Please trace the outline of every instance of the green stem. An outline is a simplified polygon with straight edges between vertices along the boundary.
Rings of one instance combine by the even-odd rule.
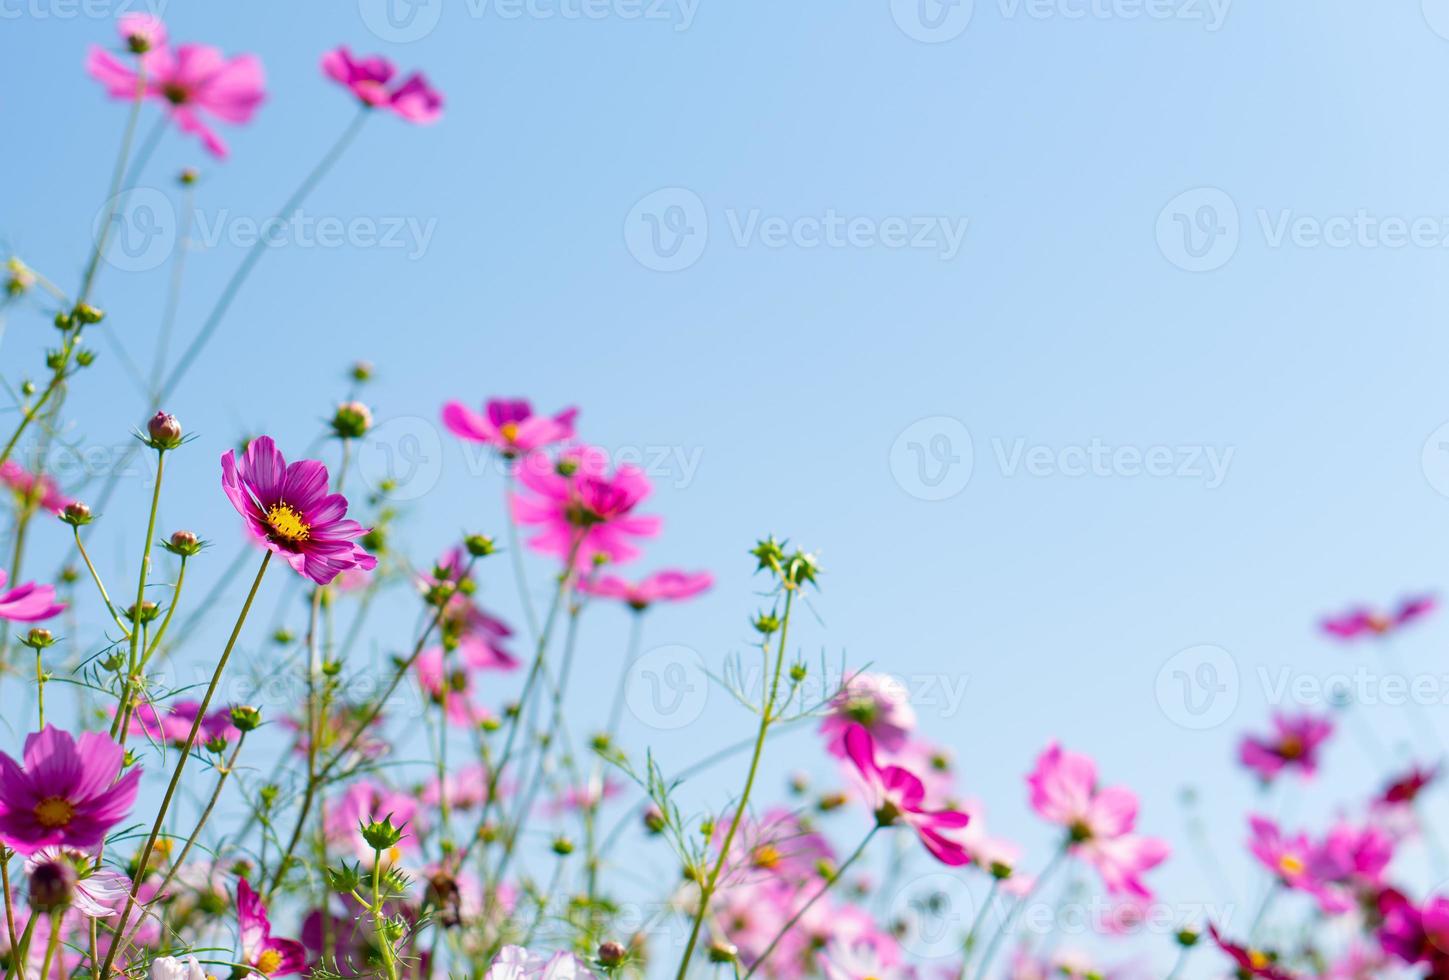
[[[241,611],[215,669],[167,787],[156,818],[136,866],[143,869],[148,867],[157,840],[206,715],[225,669],[259,589],[272,555],[269,549],[264,556]],[[135,903],[142,879],[141,875],[137,874],[130,890],[100,973],[102,980],[110,977],[115,958],[120,951],[125,930]]]
[[[157,449],[157,467],[150,507],[146,534],[143,540],[143,552],[138,579],[127,663],[127,673],[123,686],[123,693],[112,732],[112,737],[116,738],[123,722],[123,716],[129,709],[138,677],[141,661],[141,625],[144,619],[143,612],[144,599],[151,561],[150,555],[154,536],[164,471],[165,450]]]
[[[52,912],[50,919],[50,932],[44,956],[40,975],[42,980],[49,980],[56,952],[59,946],[62,932],[61,927],[61,914]]]
[[[1035,897],[1043,885],[1063,862],[1069,851],[1069,841],[1060,847],[1026,894],[1012,907],[984,953],[982,961],[976,975],[979,980],[986,980],[989,968],[1007,935],[1013,931],[1017,916]]]

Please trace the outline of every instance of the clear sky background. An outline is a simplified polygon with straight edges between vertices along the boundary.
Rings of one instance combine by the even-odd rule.
[[[206,4],[173,0],[163,10],[174,37],[261,55],[270,97],[251,126],[223,129],[234,157],[218,165],[191,140],[168,132],[143,176],[126,233],[159,229],[161,251],[117,254],[95,293],[116,342],[149,366],[174,245],[175,171],[200,167],[196,227],[212,236],[189,255],[176,344],[188,339],[241,255],[248,224],[266,219],[352,117],[348,96],[319,76],[318,56],[339,41],[426,70],[448,98],[444,120],[430,129],[374,118],[302,212],[349,226],[340,245],[297,226],[266,256],[215,339],[167,404],[199,438],[177,457],[162,521],[219,542],[197,571],[215,575],[236,552],[237,520],[218,488],[216,456],[246,432],[272,432],[291,456],[311,445],[354,357],[378,364],[366,397],[385,426],[361,455],[361,479],[384,472],[388,448],[412,463],[404,550],[425,563],[462,529],[500,529],[499,480],[434,424],[444,399],[526,394],[545,410],[576,403],[585,438],[651,462],[667,530],[638,567],[710,568],[719,586],[700,602],[652,614],[645,645],[682,644],[712,670],[747,646],[758,586],[746,548],[769,531],[818,551],[826,573],[800,648],[886,669],[911,683],[924,733],[955,748],[963,789],[987,802],[991,825],[1044,862],[1051,838],[1027,810],[1022,775],[1050,737],[1098,758],[1105,778],[1141,792],[1143,829],[1173,839],[1180,853],[1155,879],[1173,909],[1228,901],[1185,842],[1178,792],[1197,785],[1209,835],[1242,907],[1258,885],[1240,852],[1246,808],[1267,805],[1232,761],[1237,736],[1265,724],[1279,679],[1380,667],[1371,652],[1340,651],[1314,636],[1315,617],[1349,603],[1443,588],[1449,464],[1435,431],[1449,420],[1444,321],[1449,212],[1443,96],[1449,84],[1449,2],[1208,4],[1203,0],[977,0],[974,10],[872,0],[825,3],[662,2],[655,8],[555,0],[526,6],[445,0],[388,10],[373,2]],[[77,281],[125,117],[81,70],[88,44],[112,44],[116,3],[0,0],[0,237],[63,286]],[[108,339],[99,364],[79,379],[65,410],[76,440],[105,454],[146,409]],[[1313,827],[1379,785],[1385,775],[1344,731],[1294,813]],[[662,732],[636,716],[629,738],[681,766],[746,728],[747,716],[716,689],[688,725]],[[592,611],[571,706],[597,718],[622,661],[623,613]],[[108,575],[131,578],[146,482],[130,476],[93,537]],[[0,348],[6,379],[35,370],[52,332],[40,310],[11,311]],[[1434,685],[1433,721],[1449,691],[1444,622],[1431,621],[1402,640],[1401,655]],[[766,786],[798,766],[829,775],[811,735],[781,741]],[[737,784],[738,759],[691,785],[687,800],[723,805]],[[1403,707],[1369,710],[1382,739],[1396,744],[1414,731]],[[401,610],[369,637],[379,652],[402,647],[414,620]],[[513,586],[501,562],[486,585],[494,606],[517,621]],[[205,627],[223,635],[245,585],[239,580]],[[1428,886],[1434,875],[1412,854],[1402,876]],[[249,631],[249,657],[264,658],[260,620]],[[837,820],[843,843],[855,836],[857,815]],[[1166,936],[1137,944],[1167,954]]]

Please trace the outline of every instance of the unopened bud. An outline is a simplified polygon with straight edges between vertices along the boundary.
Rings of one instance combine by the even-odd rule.
[[[347,439],[360,438],[372,427],[373,419],[370,409],[364,403],[353,401],[338,406],[331,423],[334,433],[340,438]]]
[[[62,521],[75,527],[83,526],[90,523],[93,518],[90,508],[84,503],[77,501],[71,501],[63,510],[60,516]]]
[[[65,858],[56,858],[39,863],[29,876],[29,900],[32,910],[39,913],[47,913],[59,911],[69,906],[75,893],[78,877],[76,869]]]
[[[147,423],[147,430],[151,447],[162,451],[173,449],[182,443],[183,432],[178,420],[175,416],[159,410]]]

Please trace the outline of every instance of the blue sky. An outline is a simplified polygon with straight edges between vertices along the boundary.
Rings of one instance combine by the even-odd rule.
[[[426,70],[448,98],[445,119],[428,129],[376,117],[263,261],[202,358],[167,403],[199,437],[177,461],[163,520],[213,538],[212,575],[233,555],[237,524],[217,486],[216,456],[245,432],[271,431],[291,454],[307,449],[359,356],[379,366],[366,395],[384,426],[362,454],[362,478],[382,472],[389,450],[418,464],[406,518],[407,553],[423,563],[463,529],[499,527],[499,482],[435,424],[444,399],[526,394],[545,410],[577,403],[586,438],[651,464],[667,529],[640,566],[708,567],[719,585],[705,600],[652,614],[646,645],[683,644],[713,670],[745,646],[757,599],[746,548],[769,531],[818,551],[826,572],[801,649],[889,670],[912,683],[924,732],[955,747],[964,788],[987,802],[993,826],[1044,856],[1050,838],[1028,815],[1021,776],[1049,737],[1098,757],[1105,777],[1142,793],[1144,829],[1182,842],[1178,790],[1191,783],[1241,903],[1256,885],[1236,851],[1255,790],[1231,762],[1236,735],[1265,722],[1277,680],[1379,666],[1316,638],[1314,618],[1344,604],[1442,588],[1449,463],[1435,433],[1449,418],[1442,374],[1449,201],[1439,95],[1449,78],[1449,3],[1249,5],[1201,0],[825,4],[431,1],[409,11],[373,3],[207,5],[173,0],[164,8],[173,36],[261,55],[271,97],[250,126],[225,130],[234,157],[219,165],[178,134],[164,136],[126,220],[139,236],[156,208],[163,250],[105,266],[97,293],[116,341],[149,366],[163,304],[180,166],[202,169],[177,337],[190,337],[247,240],[352,118],[347,96],[319,76],[317,57],[339,41]],[[62,285],[82,268],[124,116],[80,70],[88,44],[110,44],[118,3],[0,0],[0,86],[8,152],[0,160],[0,238]],[[105,454],[146,408],[107,340],[99,364],[80,379],[66,407],[75,438]],[[1318,824],[1382,778],[1345,732],[1296,812]],[[618,673],[625,617],[597,610],[572,704],[587,714]],[[697,758],[747,717],[714,690],[696,721],[653,738],[667,763]],[[130,477],[94,538],[112,575],[132,567],[145,479]],[[1201,731],[1170,679],[1205,662],[1239,680],[1219,724]],[[6,379],[34,369],[51,330],[39,311],[11,312],[0,347]],[[1187,847],[1157,878],[1169,903],[1222,901]],[[1446,689],[1442,622],[1431,621],[1401,641],[1411,671]],[[817,754],[802,734],[771,763],[769,786]],[[725,769],[689,789],[698,805],[725,802],[737,780]],[[1369,710],[1387,742],[1412,733],[1402,707]],[[412,620],[401,612],[375,639],[379,651],[403,644]],[[518,614],[506,567],[488,587],[505,614]],[[234,597],[206,627],[224,631]]]

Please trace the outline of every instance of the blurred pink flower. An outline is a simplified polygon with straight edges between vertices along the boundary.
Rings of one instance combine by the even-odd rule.
[[[1331,719],[1306,713],[1295,716],[1277,713],[1272,718],[1274,732],[1268,737],[1245,736],[1239,744],[1239,760],[1243,765],[1257,773],[1263,781],[1270,782],[1286,769],[1295,768],[1306,778],[1316,773],[1319,749],[1333,733],[1334,725]]]
[[[879,766],[876,761],[872,736],[864,726],[857,724],[847,729],[844,738],[846,752],[865,784],[878,824],[885,827],[901,822],[915,832],[931,855],[944,864],[958,866],[970,863],[970,857],[961,844],[947,835],[968,825],[969,815],[955,810],[933,810],[925,808],[925,789],[920,779],[906,769],[893,765]]]
[[[224,160],[229,150],[204,117],[208,115],[229,124],[246,124],[265,98],[263,67],[253,54],[226,59],[217,48],[198,44],[182,44],[173,49],[162,44],[138,56],[140,71],[100,47],[92,47],[87,60],[87,70],[114,99],[133,100],[137,95],[138,87],[142,87],[142,97],[162,102],[180,131],[196,135],[211,155]],[[154,35],[155,25],[148,28]]]
[[[581,591],[597,597],[620,599],[636,611],[643,611],[657,601],[678,601],[699,595],[713,586],[713,576],[707,572],[689,573],[672,569],[654,573],[636,582],[630,582],[620,577],[609,575],[587,578],[579,584]]]
[[[1349,641],[1369,636],[1382,637],[1424,617],[1436,609],[1437,601],[1432,595],[1424,594],[1404,598],[1394,609],[1385,611],[1362,607],[1357,607],[1344,613],[1323,618],[1320,623],[1322,631],[1337,639]]]
[[[530,402],[525,399],[490,399],[485,406],[485,415],[475,412],[459,401],[447,402],[442,411],[442,421],[454,435],[466,440],[490,445],[506,458],[514,458],[572,438],[578,409],[570,407],[551,417],[534,414]]]
[[[395,864],[404,855],[417,853],[419,849],[418,833],[415,825],[419,812],[418,799],[411,794],[395,791],[375,782],[364,779],[349,785],[340,798],[327,809],[325,831],[328,839],[351,847],[358,860],[370,868],[375,858],[374,850],[361,838],[360,826],[390,818],[393,826],[403,829],[403,836],[391,854],[385,855],[387,861]]]
[[[19,622],[33,622],[55,617],[67,607],[63,604],[55,602],[55,590],[53,586],[29,582],[0,593],[0,620]],[[8,579],[8,573],[0,568],[0,589],[3,589]]]
[[[388,59],[380,55],[354,57],[346,44],[324,54],[321,64],[325,74],[351,91],[363,105],[373,108],[387,108],[407,121],[419,124],[434,123],[441,115],[443,103],[442,95],[431,87],[422,73],[415,73],[394,84],[395,68]]]
[[[1265,869],[1287,887],[1313,893],[1316,887],[1316,880],[1310,871],[1315,849],[1306,834],[1300,833],[1291,837],[1285,835],[1275,821],[1256,815],[1250,815],[1249,822],[1251,833],[1248,843],[1249,851]]]
[[[649,495],[651,487],[642,470],[630,464],[621,464],[610,472],[605,451],[591,447],[572,447],[563,451],[556,462],[537,452],[521,461],[519,480],[531,494],[519,492],[512,495],[512,513],[517,522],[542,528],[527,543],[536,550],[566,559],[573,552],[576,568],[592,568],[597,557],[616,563],[630,560],[640,553],[631,539],[658,535],[662,523],[658,517],[635,515],[634,510]]]
[[[13,491],[21,508],[26,509],[37,506],[48,512],[59,513],[73,500],[61,492],[55,481],[47,474],[30,472],[13,459],[0,464],[0,481]]]
[[[66,866],[76,877],[69,908],[89,918],[104,918],[113,914],[118,903],[126,898],[131,883],[124,875],[100,866],[90,853],[75,848],[56,846],[49,846],[36,851],[27,858],[23,866],[28,878],[44,865],[52,864]]]
[[[852,726],[863,726],[884,754],[900,753],[916,724],[916,716],[905,686],[888,674],[858,672],[847,677],[840,690],[831,699],[818,731],[827,737],[826,748],[831,754],[842,758],[848,755],[843,738]]]
[[[444,651],[442,647],[432,647],[421,652],[414,664],[414,671],[420,686],[434,704],[443,705],[446,690],[446,711],[449,722],[456,727],[475,728],[492,719],[493,715],[475,701],[473,680],[467,671],[461,668],[447,669]]]

